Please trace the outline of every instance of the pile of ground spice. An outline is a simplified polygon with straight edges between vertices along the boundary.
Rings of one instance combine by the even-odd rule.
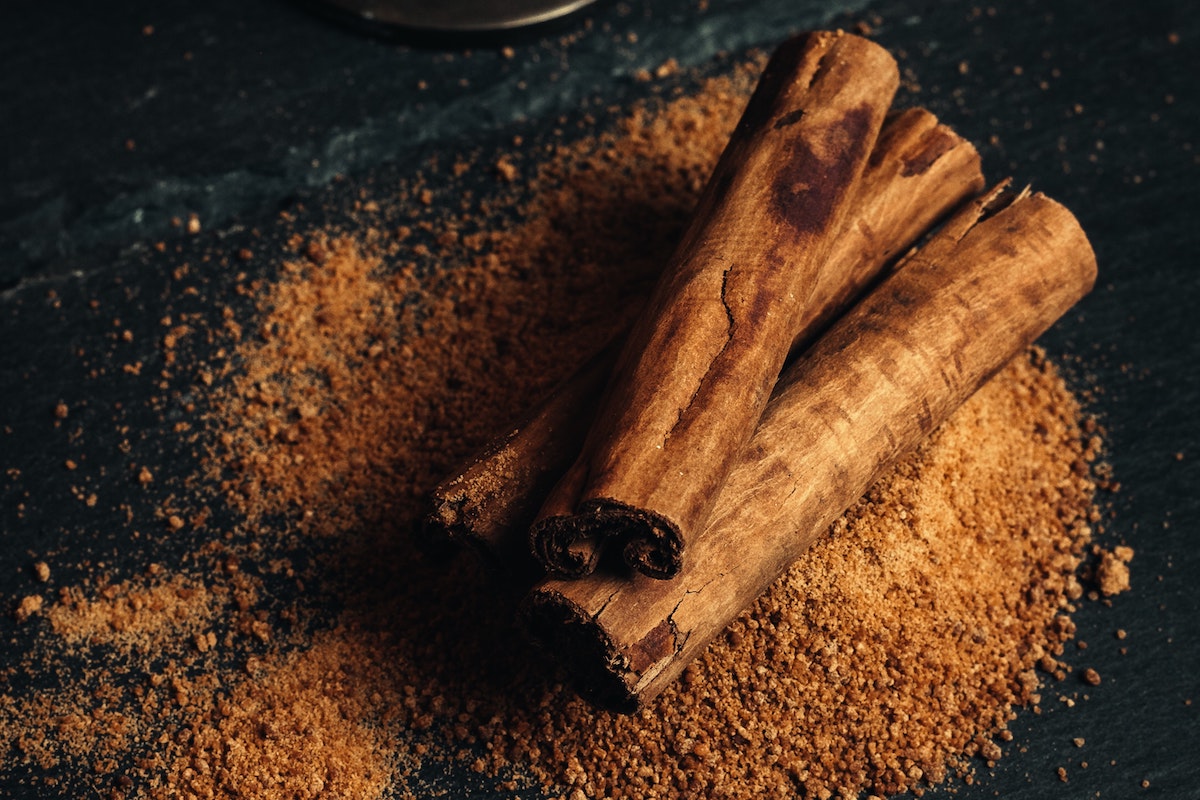
[[[145,575],[31,594],[23,625],[39,625],[39,638],[0,698],[0,751],[56,791],[114,797],[402,797],[438,794],[464,773],[490,790],[548,797],[760,797],[767,793],[824,797],[916,792],[999,757],[1016,707],[1037,705],[1043,681],[1068,679],[1062,658],[1096,515],[1092,471],[1102,443],[1053,365],[1038,351],[1014,362],[838,521],[827,536],[644,712],[626,717],[594,710],[541,670],[512,628],[513,588],[495,582],[467,557],[444,563],[419,551],[411,536],[426,490],[603,343],[620,321],[622,302],[652,278],[671,250],[762,64],[759,60],[682,96],[640,104],[604,133],[498,154],[473,154],[401,181],[363,183],[348,222],[295,232],[276,260],[259,250],[233,258],[262,272],[238,283],[253,308],[228,308],[197,354],[163,343],[178,371],[196,375],[193,422],[204,431],[192,491],[211,513],[197,529],[198,553]],[[1097,588],[1109,593],[1128,588],[1127,549],[1097,552]],[[22,694],[22,681],[51,681],[54,690]]]

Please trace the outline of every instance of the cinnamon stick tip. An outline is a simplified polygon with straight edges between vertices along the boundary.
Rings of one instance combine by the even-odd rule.
[[[583,505],[582,512],[593,520],[592,524],[606,538],[622,542],[622,555],[628,566],[652,578],[669,579],[677,575],[683,567],[683,538],[678,525],[668,518],[651,510],[632,506],[607,498],[588,501]]]
[[[899,83],[899,67],[894,57],[885,47],[869,39],[839,29],[809,31],[789,37],[774,49],[765,67],[755,94],[765,99],[779,90],[780,81],[798,80],[801,85],[810,85],[835,63],[852,64],[873,76],[881,86],[889,86],[892,94]],[[744,119],[742,124],[752,124]],[[750,107],[755,105],[753,98]]]
[[[1085,282],[1082,293],[1090,292],[1094,287],[1098,274],[1098,261],[1094,250],[1081,224],[1073,213],[1063,204],[1039,192],[1033,194],[1033,198],[1041,203],[1057,217],[1057,227],[1060,235],[1070,242],[1067,248],[1081,269],[1081,274]]]
[[[625,681],[629,662],[605,631],[584,609],[551,587],[536,587],[525,599],[518,610],[518,621],[527,636],[565,670],[578,693],[594,705],[623,713],[631,713],[639,709],[640,703],[638,695]]]
[[[1024,202],[1036,204],[1039,213],[1053,219],[1055,230],[1059,236],[1073,240],[1071,250],[1082,265],[1089,266],[1092,273],[1096,272],[1096,260],[1094,251],[1078,219],[1065,205],[1026,184],[1019,190],[1012,189],[1013,179],[1009,176],[977,199],[979,219],[981,221]]]
[[[1079,280],[1075,285],[1078,290],[1077,299],[1088,293],[1094,286],[1098,270],[1096,256],[1088,238],[1077,218],[1062,204],[1027,185],[1018,190],[1012,188],[1013,181],[1010,177],[1001,181],[977,198],[947,224],[946,233],[956,241],[961,241],[976,228],[993,219],[1003,216],[1015,221],[1009,224],[1036,224],[1046,231],[1055,248],[1074,265],[1073,278]]]
[[[556,514],[539,519],[531,526],[529,538],[530,550],[535,560],[552,576],[577,579],[590,574],[594,571],[600,555],[602,541],[589,515],[565,514]]]

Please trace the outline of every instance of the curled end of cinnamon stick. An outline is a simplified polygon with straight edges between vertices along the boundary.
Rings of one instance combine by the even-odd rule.
[[[683,564],[683,540],[678,526],[666,517],[649,510],[632,506],[609,499],[598,499],[584,504],[583,514],[594,520],[594,525],[607,536],[622,542],[622,555],[627,565],[641,573],[656,579],[670,579],[679,573]]]
[[[629,671],[629,660],[601,626],[581,607],[556,591],[543,588],[530,593],[521,607],[520,620],[528,635],[549,653],[566,670],[577,690],[584,698],[599,706],[623,713],[635,712],[639,705],[638,694],[623,680]]]
[[[559,514],[540,518],[531,528],[529,540],[532,555],[550,575],[566,578],[580,578],[593,572],[599,559],[603,541],[603,533],[589,515],[565,515]]]

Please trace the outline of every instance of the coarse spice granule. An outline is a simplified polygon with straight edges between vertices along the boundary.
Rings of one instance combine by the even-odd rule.
[[[570,694],[563,677],[541,673],[511,623],[519,588],[497,581],[467,556],[443,562],[418,550],[411,536],[427,493],[452,467],[607,341],[628,298],[646,287],[668,255],[762,65],[760,59],[685,94],[637,105],[606,133],[498,154],[470,154],[402,181],[361,185],[349,222],[297,229],[265,277],[245,277],[215,326],[163,317],[165,362],[200,387],[185,405],[199,451],[194,479],[160,514],[166,535],[195,536],[196,552],[133,576],[100,576],[71,587],[36,582],[11,607],[38,635],[0,695],[0,750],[50,791],[117,798],[420,797],[445,792],[439,775],[468,773],[495,791],[554,797],[827,797],[918,792],[999,758],[1015,708],[1038,705],[1043,682],[1067,679],[1062,656],[1084,576],[1106,595],[1127,589],[1130,550],[1088,547],[1096,524],[1094,473],[1102,442],[1051,362],[1037,349],[1003,370],[911,457],[891,471],[649,708],[631,717],[598,711]],[[251,264],[271,257],[258,245],[224,261]],[[135,473],[142,485],[157,484],[164,469],[149,463]]]

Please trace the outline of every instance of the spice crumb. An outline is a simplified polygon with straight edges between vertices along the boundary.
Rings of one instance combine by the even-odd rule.
[[[1109,597],[1129,590],[1131,586],[1128,562],[1133,558],[1133,552],[1131,548],[1122,546],[1109,551],[1102,552],[1100,561],[1096,569],[1097,584],[1102,595]]]
[[[507,182],[513,182],[518,176],[518,171],[514,164],[506,157],[501,157],[495,162],[494,167],[496,174],[503,180]]]
[[[44,598],[40,595],[27,595],[20,600],[14,612],[14,617],[18,623],[24,623],[42,610],[44,603]]]

